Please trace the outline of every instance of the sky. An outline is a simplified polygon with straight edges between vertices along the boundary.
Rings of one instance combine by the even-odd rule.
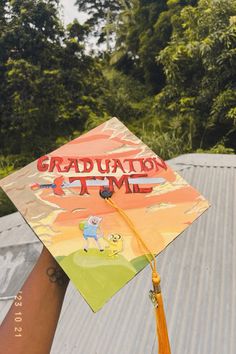
[[[79,21],[83,23],[86,19],[87,17],[85,13],[79,13],[77,8],[74,6],[75,0],[61,0],[61,4],[63,5],[64,9],[64,18],[65,24],[67,24],[72,21],[73,21],[74,18],[78,18]]]
[[[61,3],[64,8],[64,12],[63,10],[64,16],[63,15],[64,20],[64,24],[67,25],[67,24],[72,22],[76,17],[82,25],[88,17],[88,15],[87,14],[83,12],[79,12],[78,9],[74,4],[76,0],[60,0]],[[91,50],[96,50],[97,47],[96,42],[96,41],[91,35],[86,44],[86,51],[88,52]]]

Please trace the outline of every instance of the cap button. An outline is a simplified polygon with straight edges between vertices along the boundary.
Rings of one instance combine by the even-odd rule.
[[[107,199],[111,197],[113,194],[113,192],[107,187],[103,187],[105,188],[100,189],[99,193],[100,195],[103,199]]]

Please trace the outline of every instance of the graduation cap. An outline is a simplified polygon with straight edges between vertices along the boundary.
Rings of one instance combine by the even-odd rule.
[[[160,278],[156,270],[156,256],[210,206],[207,200],[202,196],[139,139],[133,134],[116,118],[112,118],[94,129],[86,133],[1,180],[0,185],[38,237],[57,261],[94,312],[98,311],[110,298],[148,264],[151,264],[153,287],[149,295],[155,308],[160,353],[169,354],[170,350],[160,287]]]

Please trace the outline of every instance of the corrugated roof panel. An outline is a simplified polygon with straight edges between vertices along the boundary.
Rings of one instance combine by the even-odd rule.
[[[24,244],[36,243],[41,244],[41,243],[35,235],[31,228],[29,226],[19,212],[17,212],[0,218],[0,248],[8,246]]]
[[[162,254],[158,258],[158,264],[166,265],[161,273],[166,291],[167,315],[172,349],[172,353],[191,353],[220,354],[236,352],[236,338],[234,334],[236,327],[236,304],[235,281],[236,261],[235,236],[236,231],[235,220],[236,168],[206,167],[194,167],[184,170],[180,174],[207,197],[212,204],[211,209],[202,216],[200,220],[195,223]],[[167,284],[167,273],[171,275],[172,285]],[[167,263],[167,259],[172,259],[173,266]],[[167,269],[171,267],[171,272]],[[153,354],[157,352],[155,348]]]
[[[1,324],[6,315],[10,308],[12,303],[12,300],[10,299],[8,300],[0,300],[0,324]]]
[[[23,245],[14,245],[0,248],[0,263],[1,267],[0,280],[0,299],[6,297],[13,297],[18,291],[22,285],[22,280],[26,279],[31,271],[39,255],[39,245],[31,244],[25,244]]]

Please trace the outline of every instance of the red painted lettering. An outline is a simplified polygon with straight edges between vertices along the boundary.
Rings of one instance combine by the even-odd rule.
[[[157,158],[153,158],[154,164],[155,162],[156,170],[157,171],[159,171],[160,168],[162,168],[166,170],[167,170],[167,166],[165,162],[160,158],[159,157]]]
[[[154,187],[145,187],[141,188],[138,184],[133,184],[133,193],[148,193],[152,192],[153,188]],[[133,174],[135,175],[130,175],[130,178],[134,179],[137,178],[144,178],[149,176],[146,174]]]
[[[101,159],[95,159],[96,163],[97,163],[98,171],[103,174],[105,173],[109,173],[110,172],[110,168],[109,166],[111,161],[109,159],[105,159],[105,168],[102,168],[102,164],[103,160]]]
[[[92,171],[94,166],[94,165],[93,161],[89,158],[83,158],[79,160],[82,161],[84,165],[84,167],[82,171],[80,172],[87,173],[88,173]]]
[[[118,159],[113,159],[114,165],[113,163],[113,168],[112,173],[116,173],[118,168],[124,173],[125,173],[125,171],[120,160]]]
[[[63,158],[61,157],[51,157],[50,164],[48,171],[49,172],[53,172],[54,170],[54,168],[56,168],[58,172],[62,172],[60,164],[61,165],[63,162]]]
[[[37,168],[40,172],[44,172],[48,170],[48,167],[49,165],[45,163],[44,162],[49,159],[48,156],[43,156],[39,158],[37,162]]]
[[[113,176],[108,176],[107,178],[109,182],[109,188],[113,193],[114,191],[114,184],[119,190],[124,184],[126,192],[124,193],[132,193],[132,189],[131,191],[129,183],[128,181],[129,175],[123,175],[123,176],[119,178],[119,179]]]

